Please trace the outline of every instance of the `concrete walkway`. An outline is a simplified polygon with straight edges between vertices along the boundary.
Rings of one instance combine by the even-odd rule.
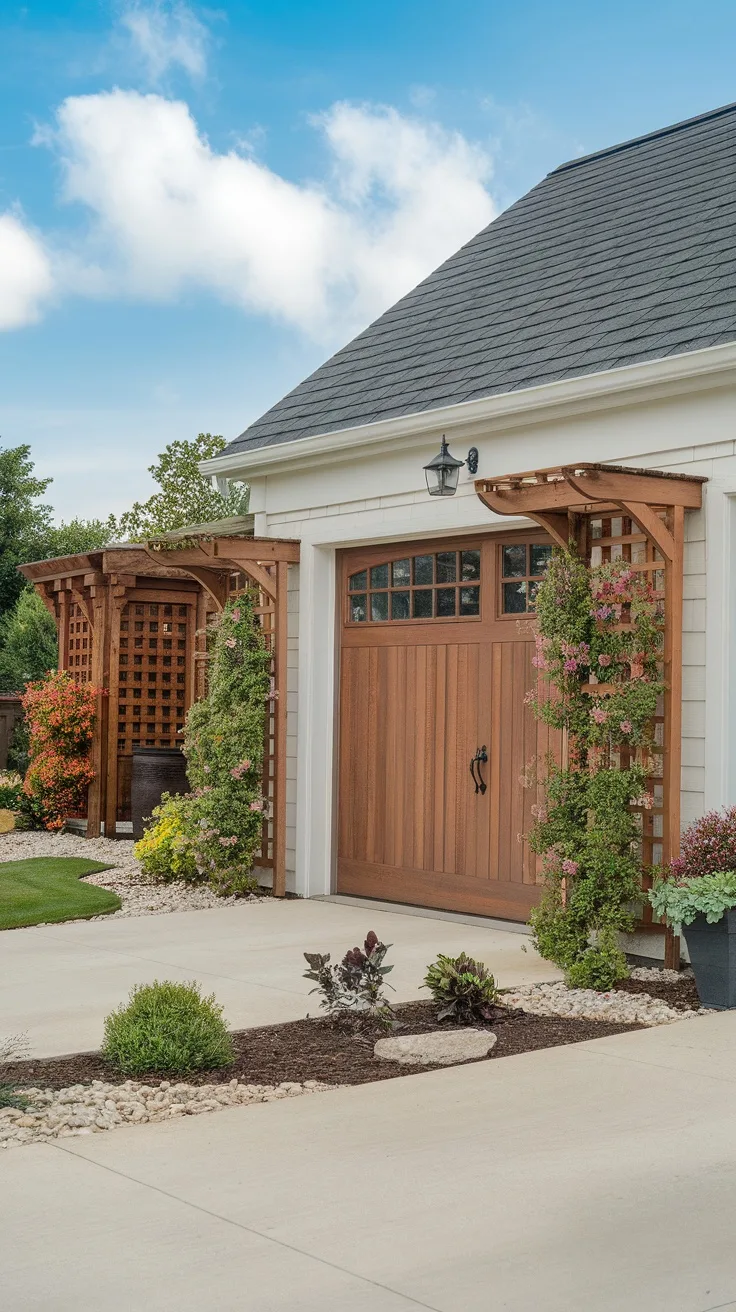
[[[736,1309],[736,1114],[736,1015],[729,1013],[588,1043],[198,1118],[8,1151],[0,1159],[0,1220],[3,1306],[16,1312],[171,1312],[412,1312],[710,1312]]]
[[[428,995],[419,991],[427,967],[440,951],[454,955],[464,950],[488,964],[501,986],[557,977],[558,972],[535,954],[526,935],[487,927],[481,922],[470,925],[426,915],[412,915],[323,901],[270,900],[249,905],[145,917],[77,922],[0,932],[0,1035],[27,1033],[33,1055],[52,1055],[100,1047],[105,1016],[127,998],[132,985],[157,979],[197,980],[223,1004],[229,1026],[248,1027],[300,1018],[318,1010],[318,999],[309,996],[310,983],[301,977],[305,967],[302,951],[331,951],[334,960],[356,943],[362,943],[370,927],[393,948],[388,959],[396,965],[389,978],[399,1002]]]

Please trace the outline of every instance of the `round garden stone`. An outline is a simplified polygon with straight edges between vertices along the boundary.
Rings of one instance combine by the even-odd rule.
[[[449,1065],[485,1057],[497,1043],[497,1036],[490,1031],[469,1028],[465,1029],[436,1031],[413,1035],[385,1037],[378,1040],[374,1046],[374,1054],[381,1059],[394,1061],[404,1064],[434,1064]]]

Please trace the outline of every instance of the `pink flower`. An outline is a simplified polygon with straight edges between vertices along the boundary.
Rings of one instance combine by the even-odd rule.
[[[591,713],[593,720],[598,724],[604,724],[607,719],[607,715],[606,711],[599,707],[595,707]]]
[[[611,665],[612,661],[612,657],[609,654],[603,653],[598,657],[598,662],[601,667],[607,667]]]
[[[232,637],[225,640],[225,645],[229,648],[236,648],[236,639]]]
[[[632,724],[630,720],[626,719],[620,722],[620,730],[625,734],[631,734],[632,730]]]
[[[579,868],[579,863],[571,859],[564,859],[561,864],[561,868],[564,874],[570,877],[573,877],[577,875]]]
[[[235,608],[231,613],[232,620],[236,623],[240,621],[241,616],[241,612],[239,608]]]
[[[577,668],[577,661],[573,658],[568,658],[564,663],[563,667],[565,672],[570,673],[576,672]]]
[[[637,807],[642,807],[647,810],[651,810],[654,805],[655,800],[652,794],[648,793],[645,793],[633,800],[632,806],[633,805]]]
[[[546,660],[543,655],[535,655],[532,659],[532,665],[539,670],[545,670],[548,668]]]
[[[259,801],[255,801],[250,804],[250,810],[253,812],[261,812],[263,809],[263,803]]]

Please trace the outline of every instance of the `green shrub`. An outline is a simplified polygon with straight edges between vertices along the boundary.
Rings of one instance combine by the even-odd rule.
[[[478,962],[463,953],[455,958],[439,955],[436,962],[429,967],[424,984],[430,991],[434,1001],[440,1005],[438,1020],[451,1017],[462,1024],[471,1024],[475,1021],[491,1019],[492,1007],[497,998],[497,991],[494,978],[483,963]]]
[[[161,802],[153,811],[153,823],[135,845],[134,854],[140,862],[144,874],[153,882],[167,883],[178,880],[189,882],[206,879],[206,872],[198,870],[192,848],[190,834],[190,799],[185,796],[163,793]]]
[[[156,981],[152,984],[136,986],[131,992],[129,1003],[112,1012],[105,1020],[102,1055],[116,1068],[127,1075],[137,1075],[152,1072],[180,1075],[225,1066],[234,1060],[233,1045],[222,1018],[222,1007],[217,1004],[214,995],[202,997],[198,983],[181,984],[170,981]]]
[[[598,991],[607,991],[613,987],[617,981],[628,977],[629,971],[624,952],[619,948],[616,930],[602,930],[598,936],[596,942],[588,946],[576,960],[569,965],[566,974],[566,981],[571,988],[592,989]]]
[[[22,804],[23,796],[23,782],[21,776],[15,772],[9,771],[0,772],[0,809],[15,811],[19,810]]]

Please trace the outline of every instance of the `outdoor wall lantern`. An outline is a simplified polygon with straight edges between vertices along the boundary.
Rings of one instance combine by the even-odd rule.
[[[430,496],[453,496],[457,489],[460,469],[467,463],[468,470],[472,474],[476,474],[478,467],[478,453],[477,448],[473,447],[468,451],[467,462],[454,458],[449,452],[445,436],[443,435],[439,453],[424,467],[427,486]]]

